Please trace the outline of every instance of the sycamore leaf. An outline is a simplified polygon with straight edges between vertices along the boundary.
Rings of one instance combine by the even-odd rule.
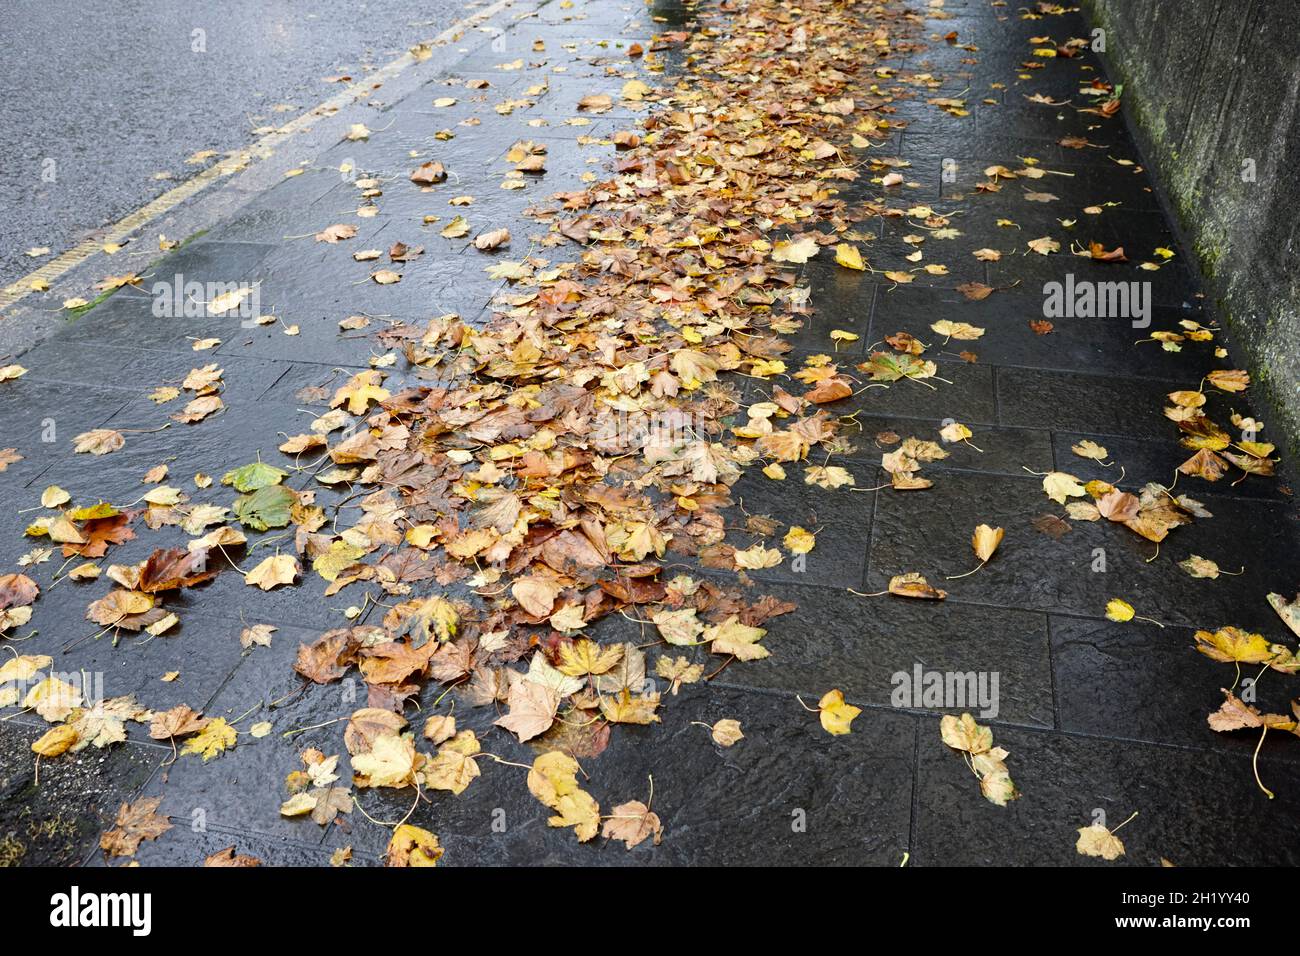
[[[275,555],[265,559],[245,575],[245,585],[258,587],[265,591],[270,590],[279,585],[292,584],[300,572],[300,567],[296,558],[291,555]]]
[[[1071,446],[1072,452],[1082,457],[1099,461],[1103,461],[1108,456],[1108,452],[1106,448],[1090,440],[1083,440]]]
[[[53,659],[45,655],[16,655],[7,659],[0,667],[0,685],[13,681],[24,683],[28,681],[44,668],[53,663]]]
[[[583,638],[578,640],[564,643],[559,646],[559,661],[558,668],[561,673],[574,677],[603,674],[610,670],[622,659],[623,650],[622,645],[602,646],[591,640]]]
[[[971,768],[979,778],[982,795],[997,806],[1005,806],[1020,795],[1013,783],[1005,763],[1008,753],[1001,748],[993,746],[992,730],[986,726],[979,725],[969,713],[963,713],[960,718],[950,715],[941,718],[940,728],[942,741],[951,748],[965,752]]]
[[[352,755],[351,762],[356,784],[361,787],[384,787],[401,788],[414,784],[419,759],[416,753],[413,738],[409,735],[399,735],[391,732],[382,734],[374,740],[370,751]]]
[[[1197,631],[1194,636],[1197,650],[1214,660],[1227,663],[1265,663],[1277,656],[1277,652],[1262,635],[1248,632],[1234,626],[1226,626],[1212,633],[1204,630]]]
[[[75,453],[88,453],[94,455],[104,455],[121,449],[125,443],[123,435],[118,431],[104,428],[81,433],[73,439]]]
[[[816,539],[814,534],[799,526],[792,526],[783,539],[784,546],[794,554],[808,554],[815,548]]]
[[[114,827],[101,836],[100,847],[110,856],[133,856],[143,840],[154,840],[173,827],[168,818],[157,813],[162,797],[140,799],[133,803],[122,803],[115,821]]]
[[[935,600],[942,600],[946,598],[947,592],[930,585],[924,576],[916,572],[907,572],[902,574],[891,577],[888,586],[888,593],[897,596],[909,598]]]
[[[403,823],[395,828],[385,853],[385,865],[389,867],[431,867],[436,865],[444,851],[434,834],[415,825]]]
[[[233,506],[236,515],[242,524],[257,531],[286,527],[290,521],[292,507],[298,503],[298,497],[293,490],[283,485],[276,484],[261,488],[249,495],[243,495],[235,499]]]
[[[349,224],[336,224],[325,228],[314,236],[316,241],[334,244],[346,239],[353,238],[357,232],[356,226]]]
[[[833,735],[845,735],[849,733],[852,721],[861,713],[861,709],[845,702],[843,693],[836,688],[824,694],[818,704],[820,723],[827,732]]]
[[[1225,700],[1218,710],[1208,715],[1207,720],[1210,727],[1217,732],[1227,732],[1243,729],[1251,729],[1263,727],[1285,731],[1293,731],[1297,724],[1296,720],[1281,714],[1263,714],[1256,708],[1244,702],[1227,689],[1220,689],[1225,696]]]
[[[976,340],[984,335],[985,330],[964,322],[954,322],[947,320],[941,320],[931,324],[931,329],[946,338],[961,340]]]
[[[740,622],[738,616],[732,615],[724,623],[706,628],[702,635],[702,640],[710,643],[710,648],[713,653],[734,655],[738,660],[745,661],[761,659],[770,655],[768,649],[757,643],[766,633],[765,629],[746,625]]]
[[[250,493],[262,488],[279,483],[288,476],[287,472],[261,461],[256,461],[224,473],[221,484],[232,486],[241,493]]]
[[[786,262],[794,264],[804,264],[817,255],[820,248],[814,238],[808,235],[803,235],[796,239],[777,241],[772,249],[771,258],[777,262]]]
[[[663,828],[659,817],[640,801],[630,801],[614,807],[609,816],[605,818],[601,834],[604,838],[623,840],[628,851],[652,836],[655,845],[659,845],[662,838]]]
[[[1082,497],[1086,495],[1086,490],[1073,475],[1061,472],[1049,472],[1043,479],[1042,487],[1044,491],[1050,499],[1064,505],[1068,497]]]
[[[577,780],[578,764],[571,756],[558,751],[551,751],[536,758],[527,777],[528,790],[543,804],[557,813],[547,821],[551,827],[573,827],[580,842],[585,842],[596,836],[600,822],[599,805],[589,794],[579,788]]]
[[[235,746],[237,739],[237,732],[222,718],[214,718],[184,744],[182,753],[200,754],[205,762]]]
[[[861,253],[856,246],[848,243],[841,243],[835,247],[835,260],[837,264],[845,268],[861,271],[866,269]]]
[[[554,722],[560,698],[559,691],[531,680],[517,680],[511,684],[508,699],[508,712],[494,723],[514,732],[522,743],[546,732]]]
[[[697,618],[696,608],[684,608],[676,610],[660,610],[653,613],[651,619],[657,627],[662,638],[671,645],[684,646],[695,644],[704,626]]]
[[[1192,577],[1199,578],[1217,579],[1221,572],[1217,563],[1209,559],[1194,554],[1179,563],[1179,567]]]
[[[68,724],[61,724],[54,727],[32,743],[31,750],[40,756],[48,758],[56,757],[68,751],[72,746],[78,742],[79,736],[76,726]]]

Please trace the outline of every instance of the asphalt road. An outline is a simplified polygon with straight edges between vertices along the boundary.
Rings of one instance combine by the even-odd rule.
[[[7,158],[0,165],[0,286],[9,284],[50,258],[28,258],[27,249],[47,246],[55,256],[204,168],[185,161],[199,150],[229,151],[249,145],[257,127],[282,124],[340,89],[323,78],[346,74],[360,79],[366,66],[378,68],[420,40],[429,39],[471,11],[462,0],[8,0],[0,6],[0,134]]]

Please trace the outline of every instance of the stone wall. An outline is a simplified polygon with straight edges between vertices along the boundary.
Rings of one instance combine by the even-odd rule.
[[[1095,26],[1105,30],[1105,59],[1115,81],[1124,83],[1123,102],[1199,260],[1217,313],[1225,319],[1258,387],[1251,389],[1265,416],[1267,436],[1282,448],[1300,454],[1300,270],[1294,257],[1300,236],[1300,2],[1294,0],[1079,0]]]

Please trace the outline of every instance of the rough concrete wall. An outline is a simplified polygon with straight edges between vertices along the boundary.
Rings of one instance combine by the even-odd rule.
[[[1230,328],[1265,399],[1266,431],[1279,446],[1300,454],[1300,266],[1294,258],[1300,234],[1300,10],[1296,0],[1080,0],[1095,25],[1106,30],[1106,59],[1113,75],[1125,84],[1123,99],[1208,278],[1210,295]]]

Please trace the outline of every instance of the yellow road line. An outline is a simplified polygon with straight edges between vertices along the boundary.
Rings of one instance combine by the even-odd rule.
[[[248,148],[228,155],[225,161],[215,164],[184,183],[168,191],[116,222],[99,238],[84,241],[0,290],[0,313],[30,294],[50,284],[101,250],[103,245],[121,242],[150,222],[207,188],[218,180],[244,170],[255,159],[265,160],[272,155],[276,146],[319,119],[333,114],[372,91],[377,82],[385,82],[426,58],[408,51],[374,72],[349,84],[339,93],[257,140]],[[490,6],[453,24],[428,43],[429,47],[443,45],[461,31],[478,24],[513,4],[515,0],[498,0]]]

